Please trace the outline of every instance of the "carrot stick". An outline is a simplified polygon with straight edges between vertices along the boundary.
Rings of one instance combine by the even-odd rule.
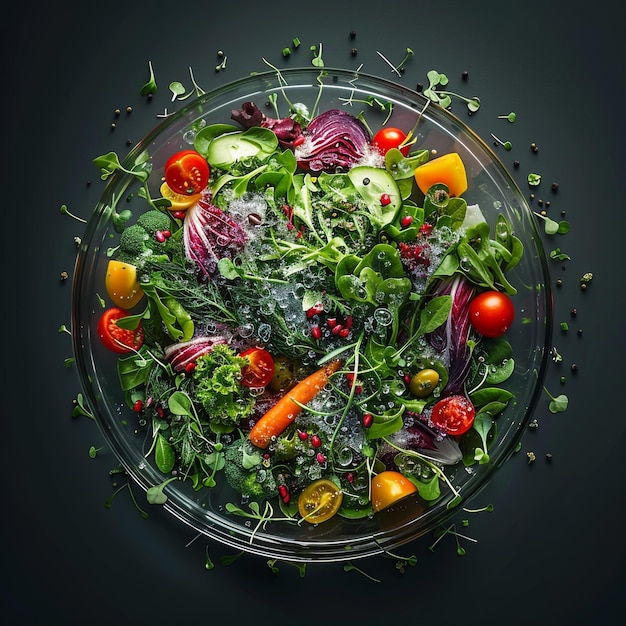
[[[310,402],[314,397],[327,383],[331,375],[338,370],[341,364],[339,360],[335,360],[322,367],[298,383],[291,389],[255,423],[249,434],[249,439],[256,447],[267,448],[272,438],[283,432],[293,421],[302,410],[302,406]]]

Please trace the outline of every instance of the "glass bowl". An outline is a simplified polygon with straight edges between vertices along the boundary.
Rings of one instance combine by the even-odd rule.
[[[112,175],[87,225],[79,250],[74,276],[72,306],[72,329],[74,349],[84,395],[105,438],[126,471],[149,495],[161,489],[166,501],[161,503],[170,513],[200,533],[227,546],[269,558],[302,561],[338,561],[367,557],[389,551],[440,526],[492,479],[519,442],[540,394],[551,342],[551,297],[546,259],[531,210],[514,181],[488,145],[451,113],[429,102],[423,95],[383,79],[351,71],[309,68],[255,74],[206,93],[166,119],[132,149]],[[259,518],[241,516],[226,509],[229,502],[248,509],[222,479],[213,487],[194,488],[191,480],[169,480],[173,475],[161,473],[150,453],[152,426],[143,424],[121,389],[117,371],[118,355],[104,348],[96,330],[104,306],[109,306],[104,287],[110,252],[119,239],[115,216],[131,209],[134,219],[148,208],[137,177],[126,172],[147,159],[152,168],[147,183],[151,197],[158,198],[167,159],[176,151],[192,148],[195,133],[204,126],[218,123],[233,124],[230,111],[241,108],[244,102],[255,102],[269,117],[275,105],[286,113],[289,103],[301,103],[320,112],[334,108],[346,110],[356,116],[362,114],[372,132],[385,125],[415,130],[415,150],[426,148],[433,155],[457,151],[465,165],[469,187],[463,196],[469,205],[478,204],[491,229],[503,214],[525,249],[522,258],[507,276],[518,292],[512,297],[516,317],[505,336],[512,349],[514,367],[510,378],[498,385],[513,397],[495,420],[498,429],[488,449],[489,463],[444,465],[439,498],[425,500],[415,493],[376,514],[337,516],[318,524],[266,520],[261,506]],[[280,501],[273,502],[274,515],[281,518]]]

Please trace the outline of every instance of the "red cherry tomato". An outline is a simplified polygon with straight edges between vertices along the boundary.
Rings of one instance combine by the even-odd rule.
[[[104,346],[110,350],[119,353],[127,353],[140,348],[144,340],[144,332],[140,325],[135,329],[128,329],[120,328],[117,323],[118,320],[129,315],[126,311],[118,307],[113,307],[104,311],[99,321],[97,331],[100,338]]]
[[[164,171],[165,180],[169,188],[174,192],[184,195],[194,195],[203,191],[207,187],[210,171],[209,165],[202,155],[193,150],[184,150],[171,156],[166,163]]]
[[[274,375],[274,361],[270,353],[261,348],[253,347],[241,353],[240,356],[247,358],[250,363],[242,369],[242,375],[241,384],[247,387],[263,387],[269,384]]]
[[[398,148],[404,156],[408,155],[410,149],[410,145],[400,146],[402,142],[406,140],[407,136],[402,130],[394,127],[386,127],[379,130],[374,136],[372,140],[372,145],[376,146],[383,155],[393,148]]]
[[[468,431],[473,424],[475,416],[475,409],[471,401],[462,395],[453,395],[439,400],[433,407],[431,417],[433,424],[442,431],[450,435],[460,435]]]
[[[514,306],[508,295],[498,291],[487,291],[478,295],[470,302],[469,311],[469,317],[472,325],[477,332],[486,337],[492,338],[501,336],[506,332],[512,323],[515,315]]]

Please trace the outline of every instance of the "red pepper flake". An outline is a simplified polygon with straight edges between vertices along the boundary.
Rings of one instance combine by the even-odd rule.
[[[386,206],[390,204],[391,202],[391,198],[389,194],[383,193],[380,198],[380,202],[382,206]]]

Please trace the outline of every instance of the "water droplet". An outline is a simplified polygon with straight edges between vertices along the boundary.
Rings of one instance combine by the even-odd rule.
[[[373,315],[376,322],[382,326],[388,326],[392,323],[393,317],[391,312],[386,308],[381,307],[375,310]]]

